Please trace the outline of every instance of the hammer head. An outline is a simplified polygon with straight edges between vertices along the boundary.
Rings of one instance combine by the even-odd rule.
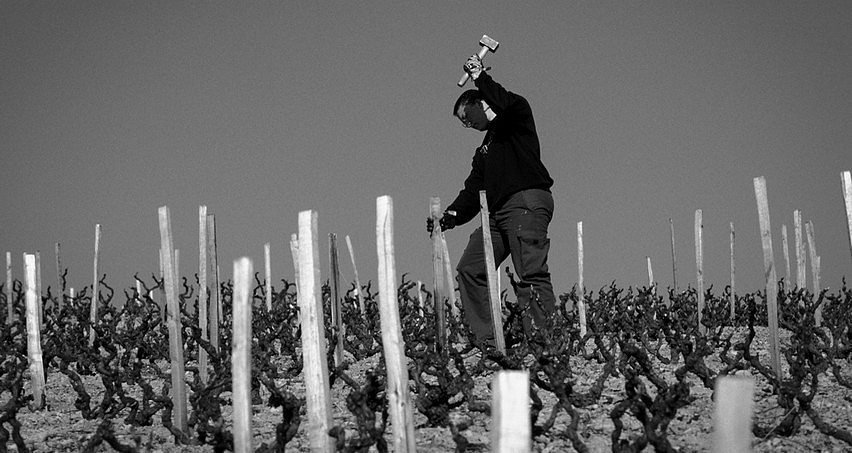
[[[491,52],[495,52],[500,44],[495,40],[484,34],[479,42],[480,46],[481,45],[488,48]]]

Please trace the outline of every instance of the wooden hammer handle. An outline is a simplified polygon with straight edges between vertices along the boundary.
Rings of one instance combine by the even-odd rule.
[[[487,46],[483,45],[477,54],[477,55],[481,61],[490,49]],[[470,76],[467,72],[464,72],[464,73],[458,82],[458,86],[460,87],[464,85],[468,80]]]

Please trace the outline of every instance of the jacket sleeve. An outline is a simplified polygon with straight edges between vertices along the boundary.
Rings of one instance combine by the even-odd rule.
[[[492,107],[499,116],[501,113],[506,116],[519,117],[532,116],[531,109],[527,101],[521,96],[507,90],[497,82],[486,72],[482,72],[480,76],[473,82],[478,89],[487,103]]]
[[[472,164],[471,172],[465,181],[464,186],[456,198],[446,209],[456,211],[456,215],[457,225],[462,225],[474,218],[479,211],[479,191],[484,190],[484,186],[481,168],[476,156],[474,156]]]

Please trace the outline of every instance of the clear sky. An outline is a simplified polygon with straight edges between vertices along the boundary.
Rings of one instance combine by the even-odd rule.
[[[293,278],[289,242],[301,210],[317,210],[322,260],[327,263],[327,233],[338,234],[344,280],[353,280],[343,237],[351,235],[362,280],[376,279],[375,198],[386,194],[393,198],[397,273],[430,282],[430,243],[424,226],[431,195],[449,204],[461,188],[481,133],[464,129],[451,113],[463,61],[477,50],[482,33],[501,42],[498,51],[485,58],[496,81],[529,99],[536,117],[544,161],[555,180],[550,265],[556,291],[565,293],[577,280],[577,222],[583,221],[586,287],[646,285],[646,255],[661,286],[672,285],[669,218],[675,227],[679,285],[695,284],[694,215],[703,209],[705,281],[721,291],[729,279],[729,222],[736,228],[737,289],[749,292],[763,287],[763,259],[752,178],[763,175],[767,182],[778,276],[784,275],[780,230],[785,223],[793,240],[793,210],[813,222],[824,285],[836,288],[852,269],[841,190],[841,172],[852,168],[852,1],[451,2],[375,1],[345,2],[5,1],[0,2],[0,252],[12,251],[14,274],[20,279],[21,252],[41,251],[45,285],[55,285],[54,244],[59,241],[73,287],[90,286],[95,224],[102,224],[101,266],[114,288],[131,287],[134,272],[146,278],[157,271],[159,239],[157,207],[169,205],[183,273],[191,276],[197,266],[197,216],[200,203],[216,215],[222,276],[229,279],[234,258],[249,256],[262,271],[264,243],[271,242],[274,279]],[[455,263],[475,225],[474,221],[448,233],[451,258]]]

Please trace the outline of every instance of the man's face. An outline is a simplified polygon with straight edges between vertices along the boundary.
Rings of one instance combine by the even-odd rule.
[[[456,115],[462,123],[464,127],[471,128],[481,131],[486,131],[490,122],[486,116],[485,109],[481,101],[470,105],[465,106],[461,105],[456,113]]]

